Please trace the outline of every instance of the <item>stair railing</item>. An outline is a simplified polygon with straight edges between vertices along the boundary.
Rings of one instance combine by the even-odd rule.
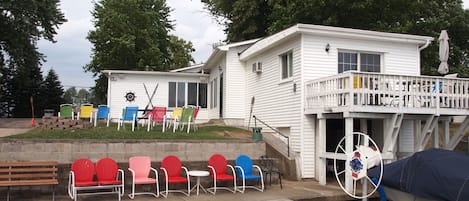
[[[286,135],[279,131],[278,129],[274,128],[263,121],[259,119],[254,115],[253,115],[255,127],[257,127],[257,121],[258,121],[275,132],[286,139],[287,141],[287,154],[289,158],[290,156],[290,141],[289,136]]]

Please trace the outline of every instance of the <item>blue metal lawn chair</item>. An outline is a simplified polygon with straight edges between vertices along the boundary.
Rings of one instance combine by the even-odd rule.
[[[262,171],[260,167],[256,165],[254,165],[250,157],[249,157],[245,155],[241,155],[239,156],[238,156],[235,162],[235,167],[237,170],[237,174],[235,175],[241,179],[242,179],[242,188],[240,189],[238,188],[236,189],[243,194],[246,188],[250,188],[261,191],[262,193],[264,190],[264,181]],[[246,186],[246,180],[251,181],[259,180],[260,184],[260,188],[259,186]],[[253,174],[253,169],[257,169],[258,174]]]
[[[138,106],[128,106],[123,110],[123,114],[121,119],[119,119],[118,126],[118,131],[120,130],[120,126],[124,126],[125,121],[131,121],[132,125],[132,131],[136,130],[135,129],[136,121],[138,110]]]
[[[106,105],[98,105],[98,109],[96,113],[95,114],[94,123],[94,127],[98,126],[97,125],[97,122],[99,119],[106,120],[106,126],[109,127],[110,117],[110,108]]]

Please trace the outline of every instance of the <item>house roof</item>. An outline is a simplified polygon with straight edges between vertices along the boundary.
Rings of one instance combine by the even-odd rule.
[[[297,24],[293,26],[277,33],[257,41],[257,42],[248,48],[240,54],[240,60],[245,61],[267,49],[272,47],[288,39],[301,34],[309,34],[321,36],[337,37],[353,39],[360,39],[380,41],[385,41],[406,43],[410,43],[418,45],[428,45],[433,39],[433,37],[404,34],[383,32],[337,27],[306,24]]]
[[[113,74],[123,74],[142,75],[152,75],[171,76],[186,76],[191,77],[195,76],[202,77],[200,76],[206,77],[210,76],[208,74],[196,73],[176,72],[171,72],[151,71],[141,71],[121,70],[104,70],[102,71],[105,75],[109,76]]]
[[[214,63],[223,57],[230,48],[237,47],[245,45],[249,45],[254,43],[261,39],[258,38],[257,39],[253,39],[229,44],[217,46],[213,51],[202,68],[204,69],[208,69],[212,67]]]
[[[203,63],[201,64],[197,64],[186,67],[179,68],[177,69],[171,70],[168,72],[192,72],[192,73],[196,72],[200,72],[201,68],[204,64]]]

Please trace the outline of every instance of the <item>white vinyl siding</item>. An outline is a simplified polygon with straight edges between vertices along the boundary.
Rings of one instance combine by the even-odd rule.
[[[414,146],[414,134],[413,121],[411,120],[403,120],[400,128],[399,137],[399,152],[406,152],[410,153],[415,151]]]
[[[394,42],[370,41],[328,37],[304,34],[303,53],[303,61],[304,67],[303,76],[305,81],[312,80],[328,76],[336,75],[338,72],[338,52],[342,50],[352,50],[357,52],[374,53],[381,53],[381,73],[391,74],[414,75],[420,75],[420,54],[417,45]],[[329,52],[325,52],[325,47],[329,42],[330,48]]]
[[[110,107],[110,114],[112,119],[116,120],[121,117],[122,109],[126,106],[134,105],[142,109],[151,109],[152,107],[149,103],[149,96],[151,97],[153,91],[156,87],[158,85],[154,96],[151,102],[153,106],[161,106],[168,107],[169,89],[169,82],[180,82],[184,83],[191,82],[200,82],[200,76],[194,76],[192,77],[184,76],[152,75],[124,74],[118,75],[113,74],[114,80],[109,82],[108,104]],[[198,119],[206,121],[208,120],[208,110],[203,108],[199,112]],[[126,101],[125,97],[124,97],[127,92],[135,92],[135,101],[131,102]],[[146,93],[144,83],[147,89],[148,93]],[[186,99],[187,101],[187,95],[185,95]]]
[[[246,83],[244,62],[239,61],[238,53],[244,50],[248,46],[241,46],[239,47],[234,47],[229,49],[226,55],[227,60],[226,64],[226,68],[224,70],[223,96],[223,118],[228,119],[237,119],[244,120],[245,110],[245,95]],[[249,68],[246,72],[250,72]]]
[[[252,119],[249,124],[249,116],[251,109],[251,98],[256,97],[252,109],[252,114],[273,127],[277,128],[282,127],[286,127],[290,128],[290,143],[291,151],[296,152],[300,152],[301,136],[301,99],[300,68],[301,63],[300,44],[299,38],[297,37],[278,45],[267,51],[246,61],[247,65],[256,62],[262,62],[263,73],[251,73],[251,66],[245,66],[246,86],[246,94],[244,98],[245,122],[246,126],[254,126],[254,122]],[[290,51],[292,52],[293,74],[292,79],[286,82],[281,79],[280,72],[281,60],[278,56]],[[262,132],[269,132],[270,129],[264,127]],[[296,93],[293,89],[296,84]]]

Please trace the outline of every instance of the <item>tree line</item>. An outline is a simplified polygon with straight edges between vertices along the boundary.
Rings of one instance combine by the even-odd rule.
[[[106,103],[107,80],[101,71],[107,69],[124,70],[163,71],[186,66],[195,61],[191,55],[195,50],[191,42],[170,34],[175,22],[169,19],[171,8],[166,4],[166,0],[94,0],[94,8],[91,12],[94,29],[89,31],[87,38],[92,44],[91,61],[82,68],[86,72],[91,72],[96,79],[95,84],[84,98],[78,96],[82,90],[77,93],[75,88],[64,90],[56,73],[52,69],[44,79],[40,68],[47,57],[38,52],[37,41],[43,39],[53,42],[58,28],[67,21],[59,6],[59,0],[35,1],[1,0],[0,5],[0,88],[0,116],[17,117],[31,117],[31,100],[33,100],[35,113],[40,115],[45,108],[57,108],[60,103],[86,100],[98,104]],[[450,54],[448,62],[450,66],[450,73],[458,73],[460,77],[469,77],[469,10],[463,9],[462,0],[433,0],[421,1],[399,0],[357,0],[353,1],[341,0],[259,0],[202,0],[206,10],[223,26],[227,37],[225,42],[234,42],[263,37],[270,35],[298,23],[302,23],[431,36],[437,38],[442,29],[447,29],[450,36]],[[437,75],[438,60],[438,44],[437,40],[422,52],[422,75]],[[75,99],[69,94],[76,94]]]

